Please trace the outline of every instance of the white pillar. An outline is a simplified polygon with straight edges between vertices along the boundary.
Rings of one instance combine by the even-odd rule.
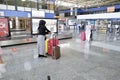
[[[16,29],[19,29],[19,26],[18,17],[15,18],[16,24]]]
[[[70,8],[70,14],[72,17],[73,13],[73,8]]]
[[[75,16],[77,16],[77,8],[75,8]]]

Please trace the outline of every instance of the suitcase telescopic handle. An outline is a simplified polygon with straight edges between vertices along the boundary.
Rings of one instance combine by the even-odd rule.
[[[56,38],[56,33],[53,33],[53,38]]]
[[[56,46],[56,36],[57,36],[55,32],[53,35],[53,46]]]

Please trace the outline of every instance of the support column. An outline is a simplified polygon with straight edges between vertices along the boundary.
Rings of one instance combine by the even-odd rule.
[[[18,0],[14,0],[15,8],[16,12],[18,10],[17,5],[18,7]]]
[[[15,18],[16,24],[16,28],[17,30],[20,29],[18,19],[18,17]]]
[[[37,10],[39,10],[39,0],[37,0]]]
[[[77,16],[77,8],[75,8],[75,16]]]
[[[73,8],[70,8],[70,14],[72,17],[73,13]]]

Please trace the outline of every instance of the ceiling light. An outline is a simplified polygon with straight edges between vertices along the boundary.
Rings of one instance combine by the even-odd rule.
[[[27,0],[23,0],[21,1],[25,1]]]

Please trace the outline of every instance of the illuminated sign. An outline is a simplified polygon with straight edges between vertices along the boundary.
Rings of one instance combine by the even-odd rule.
[[[113,5],[112,7],[108,7],[107,10],[107,12],[114,12],[115,11],[115,7]]]
[[[45,12],[43,11],[32,11],[32,17],[40,17],[44,18],[45,16]]]
[[[9,30],[8,23],[8,19],[6,18],[0,18],[0,37],[4,37],[9,36]]]

